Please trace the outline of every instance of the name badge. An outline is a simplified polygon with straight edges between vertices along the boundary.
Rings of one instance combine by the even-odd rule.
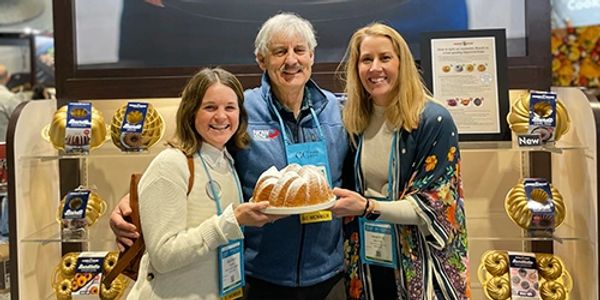
[[[332,212],[328,210],[321,210],[323,211],[318,211],[314,212],[301,214],[300,217],[301,224],[307,224],[323,222],[328,221],[332,221]]]
[[[396,268],[397,264],[396,237],[395,231],[393,225],[385,222],[377,221],[369,221],[363,218],[359,218],[361,246],[361,261],[365,264],[369,264],[392,268]]]
[[[333,186],[326,144],[322,141],[317,141],[315,142],[310,142],[287,145],[286,150],[287,164],[295,163],[302,165],[313,165],[318,167],[324,174],[331,188]]]
[[[222,299],[228,299],[228,300],[240,298],[242,295],[242,289],[245,284],[243,265],[243,245],[241,240],[237,240],[219,248],[219,293]]]

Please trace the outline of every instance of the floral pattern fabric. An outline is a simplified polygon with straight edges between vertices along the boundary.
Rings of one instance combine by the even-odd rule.
[[[396,190],[395,194],[400,196],[397,201],[409,201],[426,224],[430,234],[426,236],[416,225],[395,225],[399,243],[397,248],[399,260],[396,275],[398,294],[397,298],[411,300],[434,299],[433,286],[424,286],[429,279],[435,281],[445,298],[450,300],[471,298],[467,238],[462,184],[460,172],[460,152],[458,146],[458,133],[449,112],[439,104],[429,101],[426,105],[421,117],[419,127],[411,132],[401,131],[393,151],[397,151],[398,164],[393,167],[395,182],[391,183]],[[373,299],[365,280],[366,266],[361,265],[359,255],[360,243],[357,217],[344,219],[344,246],[348,299]],[[359,166],[355,166],[356,172],[357,189],[361,192],[362,173]]]

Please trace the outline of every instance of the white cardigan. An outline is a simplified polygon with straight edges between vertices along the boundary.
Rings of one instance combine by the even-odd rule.
[[[208,178],[198,154],[194,154],[195,172],[193,188],[187,197],[189,173],[186,156],[178,149],[165,149],[151,163],[141,179],[139,186],[141,223],[147,252],[143,256],[140,265],[139,276],[127,299],[220,299],[218,293],[218,261],[217,248],[233,240],[244,237],[233,213],[232,204],[239,203],[240,198],[233,173],[228,160],[232,160],[226,150],[221,151],[204,142],[201,150],[212,178],[222,187],[221,206],[224,214],[217,216],[215,201],[208,197],[206,190]]]

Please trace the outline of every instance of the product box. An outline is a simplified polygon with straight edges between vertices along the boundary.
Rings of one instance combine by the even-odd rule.
[[[9,249],[8,244],[0,244],[0,293],[5,293],[9,292],[10,288],[10,284],[9,263]]]

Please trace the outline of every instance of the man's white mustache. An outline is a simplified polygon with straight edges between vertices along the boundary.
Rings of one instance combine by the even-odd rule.
[[[303,65],[299,64],[291,66],[287,65],[282,66],[279,71],[284,72],[296,72],[302,70],[306,69],[305,68]]]

